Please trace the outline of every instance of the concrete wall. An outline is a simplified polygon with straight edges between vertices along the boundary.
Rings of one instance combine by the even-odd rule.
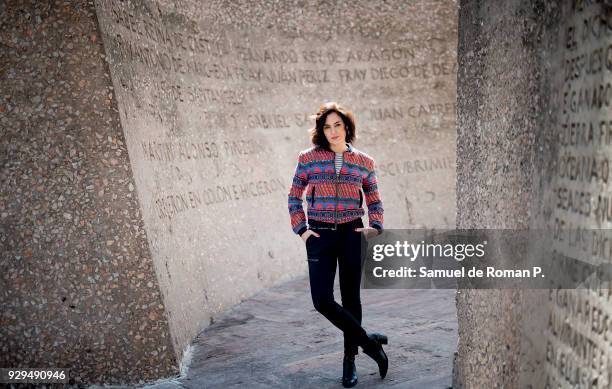
[[[124,136],[119,120],[115,96],[93,7],[84,2],[67,3],[4,1],[0,3],[0,155],[2,159],[0,202],[0,367],[70,367],[75,382],[122,382],[168,376],[177,372],[177,361],[165,312],[165,306],[155,274]]]
[[[354,144],[377,159],[384,204],[387,208],[386,227],[454,224],[454,150],[456,6],[451,2],[395,2],[374,6],[367,2],[298,7],[289,3],[256,2],[238,6],[230,2],[212,2],[203,8],[197,2],[184,2],[179,9],[174,2],[145,3],[101,0],[96,3],[126,139],[161,289],[166,302],[175,346],[179,352],[221,312],[260,289],[306,272],[304,243],[291,232],[286,201],[299,150],[309,147],[308,129],[314,124],[308,117],[326,100],[337,100],[356,112],[359,140]]]
[[[551,228],[562,225],[567,229],[609,228],[610,222],[605,215],[609,185],[604,173],[610,153],[607,135],[599,137],[600,129],[607,133],[610,124],[610,84],[612,68],[608,54],[612,53],[611,8],[598,2],[546,1],[531,2],[515,0],[506,2],[465,1],[460,4],[458,62],[457,225],[462,228]],[[461,290],[457,298],[460,337],[454,375],[454,388],[509,387],[611,387],[609,320],[612,308],[607,289],[561,290],[483,291]],[[609,260],[569,248],[566,242],[552,242],[556,253],[590,263]],[[569,175],[574,158],[594,158],[597,174],[591,177]],[[573,135],[572,128],[585,129],[595,128],[592,141],[583,142]],[[595,88],[597,96],[606,96],[599,104],[579,103],[580,96],[592,96]]]
[[[308,118],[323,101],[336,100],[355,111],[359,138],[353,145],[376,158],[387,228],[451,226],[455,224],[455,118],[457,6],[453,1],[310,3],[208,1],[133,1],[99,0],[92,7],[79,4],[2,2],[2,46],[2,106],[3,188],[2,192],[3,270],[1,343],[4,366],[66,365],[78,374],[77,381],[93,383],[124,383],[173,375],[190,341],[227,309],[261,289],[307,272],[304,243],[291,232],[286,198],[299,151],[309,146],[308,129],[314,124]]]

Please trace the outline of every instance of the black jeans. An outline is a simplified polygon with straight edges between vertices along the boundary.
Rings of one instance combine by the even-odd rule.
[[[338,230],[328,229],[332,224],[313,221],[309,223],[309,228],[318,233],[320,237],[310,235],[306,241],[306,246],[311,294],[314,308],[344,333],[344,349],[346,355],[358,355],[358,346],[362,344],[367,337],[366,331],[361,327],[362,315],[362,310],[360,298],[360,288],[362,268],[361,252],[362,248],[361,237],[363,233],[354,231],[355,228],[364,226],[361,218],[346,223],[338,224]],[[334,299],[333,290],[337,261],[339,266],[339,278],[342,307]]]

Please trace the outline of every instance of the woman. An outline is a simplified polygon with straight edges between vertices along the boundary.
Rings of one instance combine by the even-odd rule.
[[[316,123],[311,132],[311,139],[314,146],[299,153],[298,161],[288,197],[289,212],[293,231],[301,236],[306,246],[311,293],[314,308],[344,333],[343,387],[351,387],[358,384],[354,358],[358,353],[358,346],[378,364],[381,378],[385,377],[389,362],[381,344],[387,344],[387,336],[375,333],[368,334],[361,326],[362,313],[360,300],[361,264],[361,236],[369,237],[380,233],[383,228],[383,208],[377,185],[374,159],[350,145],[356,137],[355,121],[352,113],[336,103],[330,102],[321,106],[315,116]],[[334,300],[333,290],[336,267],[338,261],[342,307]],[[368,212],[369,226],[365,228],[361,218],[366,213],[362,207],[364,196]],[[307,187],[307,207],[308,223],[303,209],[302,196]]]

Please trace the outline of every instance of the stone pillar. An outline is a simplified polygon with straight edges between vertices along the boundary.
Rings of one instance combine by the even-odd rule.
[[[93,6],[85,2],[2,1],[0,6],[0,153],[2,160],[2,189],[0,193],[0,367],[67,367],[76,383],[112,383],[144,381],[175,374],[178,370],[163,300],[154,270],[124,135],[120,124],[115,95]]]
[[[608,161],[610,157],[611,99],[612,11],[604,2],[562,1],[516,1],[489,3],[466,1],[461,3],[459,22],[458,72],[457,225],[461,228],[543,228],[588,229],[589,235],[585,248],[602,240],[600,228],[610,228],[608,216]],[[609,319],[612,309],[608,289],[559,290],[486,291],[462,290],[458,293],[459,345],[454,374],[454,387],[521,387],[610,387],[610,364]],[[559,253],[586,262],[609,261],[609,257],[567,249],[557,242],[554,247]]]

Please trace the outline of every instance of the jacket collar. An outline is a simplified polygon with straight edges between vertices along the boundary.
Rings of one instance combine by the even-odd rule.
[[[355,149],[354,148],[351,144],[347,142],[347,144],[346,142],[347,148],[346,152],[353,153]],[[322,149],[333,153],[333,151],[329,148],[324,148],[320,146],[318,146]]]

